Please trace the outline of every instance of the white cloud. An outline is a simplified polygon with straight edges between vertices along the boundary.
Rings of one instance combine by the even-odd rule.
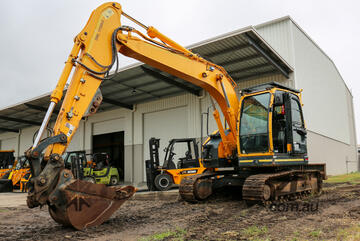
[[[354,98],[354,105],[358,129],[360,124],[360,81],[358,81],[357,71],[359,67],[358,55],[360,54],[360,29],[358,25],[360,18],[358,11],[360,6],[359,1],[313,1],[309,0],[297,1],[275,0],[247,0],[205,1],[193,0],[173,1],[159,0],[155,1],[125,0],[121,2],[124,11],[148,25],[156,26],[159,30],[183,45],[189,45],[208,38],[250,25],[254,25],[286,15],[291,15],[297,22],[318,44],[334,61],[348,86],[352,91]],[[53,1],[39,0],[35,1],[20,0],[16,1],[0,1],[0,22],[1,26],[0,51],[0,62],[2,77],[2,92],[0,96],[0,108],[51,91],[56,84],[62,70],[64,62],[71,49],[73,37],[80,31],[85,24],[92,10],[105,1],[91,0],[81,0]],[[358,130],[358,140],[360,142],[360,134]]]

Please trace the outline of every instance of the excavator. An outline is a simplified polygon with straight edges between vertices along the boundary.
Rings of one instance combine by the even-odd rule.
[[[47,205],[51,216],[56,222],[79,230],[99,225],[109,218],[118,208],[136,192],[136,188],[129,186],[117,186],[111,187],[101,184],[95,184],[74,178],[70,170],[65,170],[62,156],[72,139],[81,119],[96,112],[102,100],[102,96],[99,88],[103,80],[111,79],[110,70],[118,70],[118,53],[138,60],[153,67],[178,77],[200,87],[209,93],[213,102],[213,114],[219,130],[209,137],[202,147],[203,155],[202,163],[207,169],[204,173],[183,178],[179,188],[180,196],[188,202],[204,200],[212,194],[214,188],[230,185],[241,185],[243,198],[249,200],[262,200],[269,201],[310,192],[319,192],[325,175],[325,164],[309,164],[306,152],[306,132],[301,107],[301,100],[299,91],[275,84],[258,87],[244,91],[239,100],[236,94],[236,83],[223,67],[217,65],[181,46],[154,28],[145,25],[124,12],[120,4],[115,2],[103,4],[93,11],[85,27],[74,39],[74,44],[58,82],[50,97],[50,103],[32,147],[25,154],[30,161],[32,177],[28,186],[27,204],[29,208],[41,207]],[[64,88],[72,71],[72,77],[50,137],[41,139],[55,106],[62,99]],[[146,31],[142,32],[133,27],[121,25],[121,17],[125,17]],[[226,124],[222,123],[218,107],[223,114]]]
[[[0,150],[0,178],[8,173],[10,173],[12,170],[16,165],[16,163],[14,153],[16,151],[12,150]]]
[[[28,160],[25,156],[21,156],[16,160],[14,168],[0,179],[0,192],[12,192],[16,187],[16,189],[20,189],[22,191],[24,190],[30,177],[31,177],[29,161]]]

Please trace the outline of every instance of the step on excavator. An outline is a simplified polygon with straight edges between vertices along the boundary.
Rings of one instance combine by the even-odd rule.
[[[320,192],[322,180],[325,176],[325,164],[309,164],[306,152],[306,131],[301,108],[301,99],[298,91],[275,84],[246,90],[239,101],[235,90],[236,84],[225,69],[188,50],[161,33],[153,27],[148,27],[124,12],[119,3],[111,2],[103,4],[93,11],[85,27],[74,39],[74,44],[56,87],[51,95],[49,106],[32,147],[25,153],[30,162],[32,177],[29,182],[27,204],[30,209],[47,205],[51,216],[58,223],[78,229],[82,229],[99,225],[109,218],[119,207],[135,193],[136,189],[131,186],[117,186],[111,187],[101,184],[95,184],[74,178],[71,171],[65,169],[62,156],[72,139],[81,119],[96,112],[102,100],[102,96],[99,88],[102,81],[110,79],[109,72],[112,68],[117,72],[118,68],[118,53],[139,60],[153,67],[178,77],[200,87],[209,93],[213,102],[214,116],[218,129],[218,133],[210,136],[203,146],[203,157],[202,162],[207,171],[201,174],[183,178],[179,190],[183,199],[190,202],[206,199],[212,192],[215,186],[241,185],[244,199],[269,200],[311,192]],[[73,74],[50,137],[41,139],[56,105],[62,98],[63,90],[73,69]],[[147,31],[143,33],[133,27],[121,25],[121,15]],[[222,113],[228,129],[221,120],[218,107]],[[231,167],[233,171],[223,171],[222,167]]]

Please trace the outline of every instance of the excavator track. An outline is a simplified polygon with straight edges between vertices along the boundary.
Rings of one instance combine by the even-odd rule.
[[[211,178],[217,175],[214,173],[204,173],[202,174],[201,174],[190,176],[183,178],[180,184],[179,191],[179,193],[182,199],[188,202],[194,203],[195,202],[204,200],[212,194],[212,182]]]
[[[313,170],[294,170],[290,171],[285,171],[274,173],[266,173],[251,175],[246,178],[242,187],[242,196],[245,201],[250,202],[262,202],[267,205],[277,201],[282,202],[292,199],[298,199],[306,196],[312,193],[318,193],[321,191],[322,183],[322,177],[319,171]],[[182,179],[179,189],[179,193],[182,199],[188,202],[192,203],[204,200],[212,194],[213,186],[219,173],[205,173],[186,177]]]
[[[280,201],[282,202],[291,199],[298,199],[313,193],[318,193],[321,191],[322,181],[321,174],[317,171],[310,170],[306,171],[287,171],[276,173],[251,175],[246,179],[243,187],[242,196],[245,201],[260,201],[265,204],[269,204],[273,202]]]

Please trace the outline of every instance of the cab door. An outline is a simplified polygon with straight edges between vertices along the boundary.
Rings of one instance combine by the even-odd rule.
[[[306,138],[307,140],[307,132],[305,128],[303,115],[301,105],[298,96],[291,93],[285,93],[285,105],[286,121],[287,149],[288,153],[295,154],[307,154]]]

